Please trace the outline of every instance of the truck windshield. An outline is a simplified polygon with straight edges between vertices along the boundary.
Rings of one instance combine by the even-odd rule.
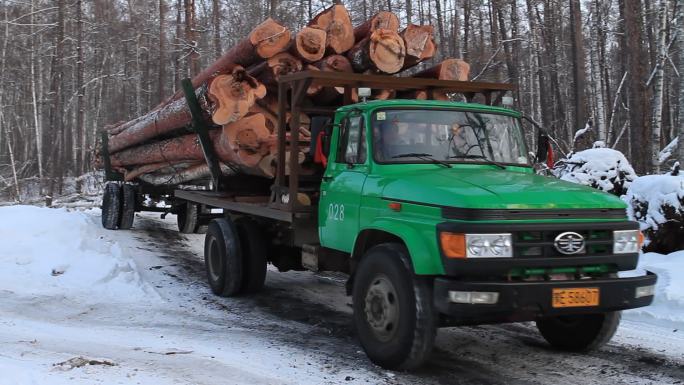
[[[433,163],[437,160],[450,163],[489,163],[529,165],[522,131],[518,119],[510,116],[492,113],[450,110],[427,110],[416,109],[408,110],[393,109],[377,111],[372,117],[373,137],[373,152],[375,160],[380,163]]]

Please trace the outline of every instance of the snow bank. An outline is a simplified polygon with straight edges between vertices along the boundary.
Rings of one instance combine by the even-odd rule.
[[[636,177],[636,173],[622,153],[613,149],[605,148],[593,148],[582,151],[568,154],[568,158],[559,160],[552,172],[557,177],[563,180],[588,186],[617,195],[623,195],[630,184]]]
[[[108,241],[97,221],[99,216],[89,215],[83,212],[25,206],[0,207],[0,291],[7,290],[23,295],[80,296],[103,296],[119,301],[136,301],[148,296],[153,290],[147,285],[143,283],[134,263],[131,259],[125,257],[121,245]]]
[[[672,219],[663,209],[668,206],[676,212],[680,213],[680,218],[683,211],[682,205],[684,202],[684,177],[680,176],[664,175],[648,175],[637,178],[630,186],[623,200],[629,204],[628,211],[629,218],[640,222],[642,230],[650,229],[657,230],[660,225]]]
[[[684,328],[684,250],[665,255],[656,253],[646,253],[640,256],[638,270],[651,270],[658,275],[658,279],[655,296],[653,304],[647,307],[629,310],[626,314],[628,318],[640,318],[660,324],[664,326]]]

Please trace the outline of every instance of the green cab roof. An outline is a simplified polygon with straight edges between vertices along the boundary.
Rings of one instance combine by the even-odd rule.
[[[364,111],[371,111],[386,108],[452,108],[456,109],[509,115],[520,118],[520,112],[506,108],[475,103],[431,100],[401,99],[394,99],[390,100],[374,100],[366,102],[361,102],[341,107],[337,111],[344,112],[356,109]]]

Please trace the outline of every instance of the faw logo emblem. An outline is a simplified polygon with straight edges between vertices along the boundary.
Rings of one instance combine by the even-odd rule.
[[[584,237],[578,233],[572,232],[565,232],[560,234],[555,238],[554,243],[555,247],[560,253],[569,255],[570,254],[575,254],[580,253],[584,251],[585,244]]]

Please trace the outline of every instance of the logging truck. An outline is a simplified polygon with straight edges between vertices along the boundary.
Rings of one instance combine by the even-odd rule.
[[[643,239],[637,223],[627,220],[624,203],[612,195],[535,173],[535,164],[545,162],[552,150],[548,139],[538,126],[524,126],[520,112],[499,105],[512,85],[317,71],[303,71],[279,77],[277,93],[277,169],[272,179],[223,170],[191,84],[186,84],[185,100],[193,116],[192,125],[212,176],[203,182],[158,186],[139,180],[125,183],[109,163],[106,144],[102,149],[107,179],[101,212],[105,228],[131,228],[136,211],[162,211],[176,214],[181,232],[195,232],[206,226],[204,257],[208,283],[214,294],[222,296],[248,295],[263,288],[269,262],[280,271],[294,270],[333,271],[349,274],[345,289],[353,300],[353,319],[360,343],[372,362],[389,369],[415,369],[429,357],[439,327],[534,320],[541,334],[554,348],[584,352],[605,344],[617,330],[622,310],[650,305],[657,277],[652,272],[620,279],[617,272],[635,269]],[[344,91],[343,105],[323,107],[305,101],[304,92],[312,86],[333,87]],[[369,90],[420,91],[427,94],[426,100],[400,99],[353,102],[352,95],[370,95]],[[295,147],[300,145],[299,130],[286,130],[286,116],[291,116],[290,127],[297,127],[302,111],[310,116],[311,141],[303,159]],[[536,130],[537,151],[528,152],[525,130]],[[462,95],[463,102],[432,100],[434,95]],[[166,207],[148,203],[166,201]]]

